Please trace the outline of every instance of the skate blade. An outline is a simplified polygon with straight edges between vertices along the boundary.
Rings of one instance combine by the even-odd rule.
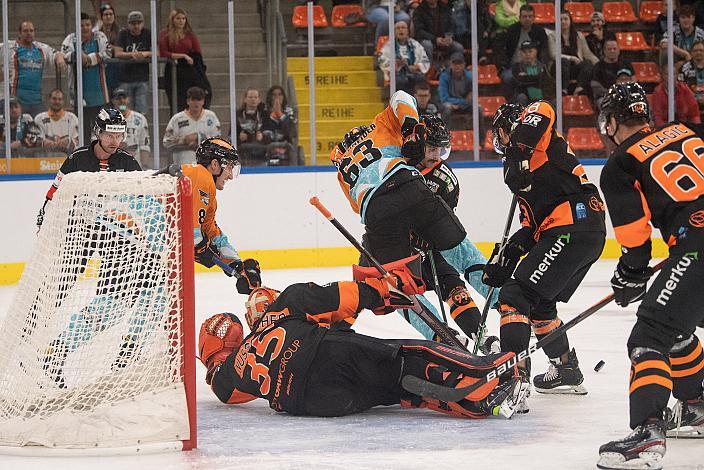
[[[660,470],[663,468],[662,461],[662,454],[651,452],[641,452],[638,458],[626,460],[622,454],[616,453],[605,453],[600,455],[600,459],[597,463],[598,468],[606,470]]]
[[[672,429],[667,431],[666,435],[667,437],[683,439],[699,439],[704,438],[704,426],[681,426],[683,427]]]
[[[553,394],[576,395],[587,395],[588,393],[587,389],[581,384],[579,385],[561,385],[554,388],[548,389],[542,389],[535,385],[536,392],[543,394]]]

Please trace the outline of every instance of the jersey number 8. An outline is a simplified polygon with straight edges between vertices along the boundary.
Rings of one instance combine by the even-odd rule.
[[[651,163],[650,170],[652,176],[669,196],[675,201],[679,202],[696,200],[704,191],[704,143],[698,136],[686,140],[682,143],[681,152],[670,150],[665,151],[656,156]]]
[[[382,153],[378,148],[374,147],[371,139],[368,139],[355,146],[351,156],[345,157],[341,162],[339,168],[340,173],[343,179],[351,188],[355,186],[360,172],[360,168],[366,168],[374,162],[382,158]]]

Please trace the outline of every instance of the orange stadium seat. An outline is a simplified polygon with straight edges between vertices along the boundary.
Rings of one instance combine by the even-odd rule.
[[[604,149],[604,145],[596,128],[592,127],[581,128],[579,127],[569,128],[567,135],[567,139],[572,149],[577,150],[600,150]]]
[[[492,118],[496,112],[499,107],[503,104],[507,102],[504,96],[485,96],[478,98],[478,103],[483,109],[483,116],[486,117]]]
[[[292,23],[295,28],[307,28],[308,26],[307,6],[303,5],[299,5],[294,7],[292,18]],[[313,27],[328,27],[328,21],[322,6],[318,5],[313,5]]]
[[[478,65],[478,83],[481,85],[493,85],[502,83],[500,78],[495,64],[489,64],[485,65]]]
[[[631,3],[627,1],[621,1],[619,2],[605,2],[602,7],[604,16],[606,23],[628,23],[637,21]]]
[[[364,27],[366,24],[365,20],[349,24],[344,20],[348,15],[357,14],[361,18],[365,17],[364,11],[361,5],[357,4],[351,4],[349,5],[337,5],[333,8],[331,16],[331,22],[333,27],[341,28],[348,27]]]
[[[632,32],[616,32],[615,34],[619,46],[622,51],[647,51],[651,49],[650,45],[647,42],[642,32],[638,31]]]
[[[493,144],[493,135],[491,130],[487,130],[489,131],[486,131],[484,145],[484,150],[493,152],[495,150]]]
[[[664,11],[664,6],[663,2],[659,1],[642,1],[640,4],[639,13],[639,17],[642,22],[649,23],[654,23],[659,15]]]
[[[495,16],[496,14],[496,3],[493,2],[489,4],[489,11],[492,16]]]
[[[584,95],[580,95],[576,96],[572,95],[563,96],[563,114],[566,116],[589,116],[593,115],[593,110],[588,97]]]
[[[388,42],[389,38],[389,36],[380,36],[377,40],[375,48],[375,55],[380,56],[383,48],[386,43]]]
[[[466,131],[451,131],[451,146],[453,151],[472,151],[474,143],[473,138],[473,131],[468,130]]]
[[[555,8],[554,3],[528,3],[535,8],[535,24],[555,24],[555,16],[554,12]]]
[[[659,83],[661,80],[659,69],[657,63],[653,62],[634,62],[630,65],[632,65],[635,75],[635,81],[643,83]]]
[[[590,23],[592,15],[594,11],[594,7],[592,3],[586,2],[568,2],[564,4],[564,8],[572,15],[572,21],[577,24]]]

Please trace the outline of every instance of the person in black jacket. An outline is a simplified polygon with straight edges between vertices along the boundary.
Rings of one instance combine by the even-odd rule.
[[[548,39],[544,27],[534,24],[535,13],[534,9],[531,5],[527,4],[520,7],[519,22],[512,25],[507,29],[505,33],[497,36],[495,50],[497,55],[496,60],[497,65],[503,68],[501,76],[504,83],[510,83],[512,75],[511,69],[512,65],[520,60],[520,45],[528,40],[535,44],[538,51],[538,60],[544,64],[550,64],[548,45]]]
[[[424,0],[417,8],[413,16],[413,21],[415,29],[414,38],[420,42],[423,46],[429,59],[433,62],[433,50],[440,52],[447,57],[456,52],[463,53],[464,51],[463,46],[453,39],[454,31],[454,27],[451,14],[451,8],[446,4],[440,3],[439,0]]]

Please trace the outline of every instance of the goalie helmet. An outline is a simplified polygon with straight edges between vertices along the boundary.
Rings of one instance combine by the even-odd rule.
[[[492,120],[492,138],[494,149],[497,153],[503,155],[507,146],[502,144],[499,134],[499,129],[503,129],[505,133],[510,135],[513,130],[520,120],[520,116],[524,109],[524,107],[518,104],[512,103],[505,103],[498,108]]]
[[[266,287],[257,287],[250,292],[248,299],[245,303],[246,312],[245,316],[248,326],[252,329],[255,324],[259,321],[266,311],[269,306],[277,299],[280,293],[279,291]]]
[[[602,135],[608,135],[606,128],[612,116],[615,118],[617,125],[635,119],[643,119],[646,123],[650,118],[650,110],[646,94],[641,85],[635,82],[628,83],[618,84],[611,86],[604,97],[600,107],[600,113],[598,119],[599,129]]]
[[[120,111],[112,107],[105,107],[100,109],[95,121],[93,132],[96,138],[99,138],[100,133],[104,132],[119,133],[126,133],[126,120]]]

